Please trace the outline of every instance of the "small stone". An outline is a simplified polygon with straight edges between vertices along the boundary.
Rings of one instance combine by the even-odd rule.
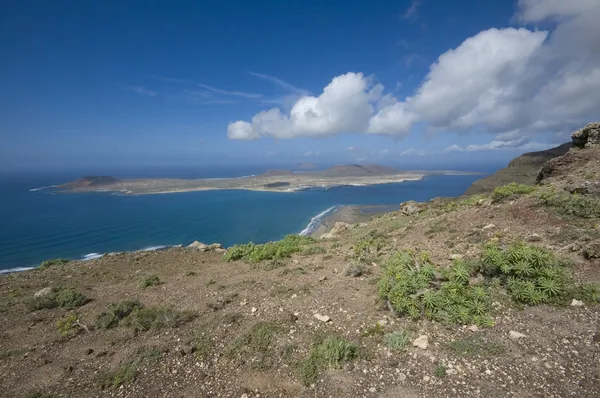
[[[90,355],[95,352],[94,351],[92,348],[88,348],[85,352],[86,355]]]
[[[248,394],[244,393],[245,394],[242,394],[240,398],[249,398]]]
[[[529,235],[525,238],[530,242],[538,242],[542,240],[542,236],[536,233],[533,233]]]
[[[477,325],[472,325],[467,328],[467,330],[468,330],[472,332],[479,332],[480,329],[479,329]]]
[[[571,306],[576,307],[582,307],[584,305],[583,301],[577,300],[578,299],[573,299],[571,303]]]
[[[319,280],[320,282],[327,281],[327,276],[324,276],[324,275],[320,277]]]
[[[251,309],[251,313],[253,314],[257,312],[259,310],[255,307],[252,307]]]
[[[407,377],[405,373],[399,373],[398,376],[399,381],[402,382],[406,381]]]
[[[428,376],[424,376],[423,379],[424,382],[428,382],[432,379]]]
[[[322,314],[315,313],[314,316],[316,319],[322,322],[326,323],[331,321],[330,317],[325,315],[320,315]]]
[[[377,391],[375,387],[370,387],[369,390],[369,392],[374,393]]]
[[[417,347],[424,350],[427,349],[428,345],[428,336],[426,335],[419,335],[419,337],[412,342],[413,346]]]
[[[526,335],[516,331],[511,331],[513,330],[509,331],[509,337],[512,339],[518,339],[526,337]]]
[[[45,297],[53,293],[53,289],[51,287],[47,287],[38,291],[34,294],[34,298],[40,298]]]
[[[453,261],[457,260],[461,260],[465,257],[461,254],[453,253],[454,254],[450,254],[449,259]]]
[[[483,231],[497,227],[494,225],[496,224],[490,223],[492,224],[489,224],[483,227],[482,229]]]

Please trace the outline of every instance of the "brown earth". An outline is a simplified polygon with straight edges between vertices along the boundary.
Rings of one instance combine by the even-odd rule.
[[[375,282],[388,255],[401,249],[424,249],[439,266],[448,266],[453,255],[476,257],[486,241],[532,241],[572,260],[571,272],[576,281],[600,281],[600,259],[581,256],[587,244],[600,238],[599,219],[567,216],[541,204],[534,193],[495,202],[484,196],[468,201],[441,199],[424,204],[421,214],[406,216],[396,211],[353,226],[335,238],[307,245],[322,247],[326,252],[307,255],[295,254],[271,271],[266,263],[225,262],[222,254],[186,248],[108,255],[96,260],[59,265],[33,271],[0,276],[0,395],[8,397],[149,397],[569,397],[600,397],[600,306],[589,303],[579,307],[523,306],[506,299],[496,302],[493,327],[476,329],[396,316],[378,299]],[[139,332],[125,325],[106,330],[94,326],[97,317],[112,302],[137,299],[147,307],[166,306],[193,311],[195,318],[176,327]],[[360,346],[360,356],[339,368],[322,373],[313,385],[303,386],[297,364],[306,358],[315,336],[337,333]],[[600,147],[572,150],[549,167],[550,174],[541,176],[541,183],[561,188],[600,181]],[[46,287],[75,289],[92,300],[76,310],[78,320],[89,328],[66,338],[59,334],[56,323],[74,311],[58,308],[31,311],[27,305],[37,291]],[[378,322],[387,333],[401,328],[429,338],[427,349],[410,346],[406,351],[391,351],[379,335],[365,336]],[[378,236],[384,244],[358,278],[345,273],[353,260],[353,248],[366,237]],[[103,380],[116,381],[115,373],[133,360],[136,364],[120,386],[101,386]],[[483,349],[470,357],[447,347],[451,341]],[[140,287],[141,278],[157,275],[162,284],[144,288]],[[321,322],[313,314],[329,316],[330,322]],[[510,331],[522,333],[524,337],[510,338]],[[268,329],[267,337],[254,332]]]

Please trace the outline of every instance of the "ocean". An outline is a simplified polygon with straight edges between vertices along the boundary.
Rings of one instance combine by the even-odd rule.
[[[103,253],[146,249],[151,250],[178,244],[186,245],[196,240],[206,243],[219,242],[225,246],[250,242],[261,243],[282,238],[287,234],[307,233],[319,226],[319,220],[338,206],[347,205],[396,205],[407,200],[425,201],[435,197],[461,195],[480,175],[433,175],[417,181],[369,186],[349,186],[323,190],[310,190],[291,193],[262,192],[238,190],[194,192],[135,196],[124,196],[107,193],[57,194],[50,189],[37,189],[73,180],[81,175],[71,174],[0,176],[0,272],[20,270],[35,266],[45,259],[58,258],[78,259],[95,258]],[[151,176],[191,178],[224,177],[241,176],[262,173],[264,168],[174,172]],[[121,178],[150,176],[139,172],[117,175]]]

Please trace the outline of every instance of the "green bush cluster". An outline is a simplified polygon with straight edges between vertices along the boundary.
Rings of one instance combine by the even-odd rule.
[[[359,240],[354,244],[353,249],[354,258],[358,260],[367,262],[373,257],[377,257],[382,249],[387,245],[387,238],[383,236],[377,231],[370,231],[368,234]]]
[[[326,253],[326,249],[324,247],[320,246],[311,246],[304,249],[301,254],[307,256],[318,254],[324,254]]]
[[[488,290],[482,286],[472,286],[468,284],[472,271],[470,264],[462,261],[455,261],[448,269],[440,269],[434,266],[426,253],[418,253],[407,251],[395,253],[384,265],[384,272],[378,284],[379,295],[389,302],[394,309],[401,314],[407,315],[413,318],[427,318],[445,323],[474,324],[489,326],[493,325],[493,320],[490,314],[490,296]]]
[[[145,288],[153,286],[157,286],[163,283],[157,275],[149,275],[144,277],[143,277],[140,282],[140,287]]]
[[[513,182],[512,183],[499,187],[495,188],[492,195],[492,202],[498,202],[504,199],[520,195],[528,194],[535,191],[535,187],[517,183]]]
[[[401,329],[390,333],[384,336],[384,342],[388,348],[397,351],[402,351],[406,349],[412,337],[411,333],[405,330]]]
[[[490,244],[485,247],[481,260],[481,272],[486,276],[499,278],[510,294],[515,300],[526,304],[535,305],[558,300],[567,290],[569,282],[563,261],[555,256],[552,252],[538,247],[521,243],[515,243],[504,249],[494,244]]]
[[[45,269],[54,266],[58,265],[62,265],[70,262],[71,261],[67,259],[63,259],[59,258],[60,259],[52,259],[46,260],[41,262],[39,266],[40,269]]]
[[[51,293],[41,297],[37,297],[28,303],[29,308],[32,310],[36,310],[60,307],[68,309],[73,309],[84,305],[91,300],[84,295],[71,289],[63,288],[52,290]]]
[[[575,193],[574,194],[564,191],[558,191],[555,187],[550,187],[540,191],[537,197],[540,203],[553,209],[562,215],[583,218],[595,218],[600,217],[600,200],[595,198]]]
[[[104,329],[110,329],[122,325],[131,327],[135,330],[144,332],[152,329],[156,330],[166,328],[175,328],[185,323],[190,321],[195,317],[195,313],[185,310],[178,310],[171,307],[146,307],[138,301],[125,301],[109,304],[107,311],[101,313],[97,318],[97,326]]]
[[[274,363],[273,352],[270,348],[273,341],[277,333],[281,331],[282,327],[275,323],[271,322],[259,322],[254,325],[245,333],[231,342],[226,349],[226,354],[230,357],[238,356],[243,357],[253,357],[253,367],[257,370],[265,371]]]
[[[75,325],[78,320],[77,314],[71,313],[61,319],[57,322],[57,328],[62,337],[71,337],[79,333],[79,328]]]
[[[352,342],[342,337],[336,335],[332,335],[327,337],[312,347],[307,358],[300,362],[298,365],[301,381],[306,387],[317,381],[320,373],[328,369],[335,369],[340,367],[342,363],[355,359],[358,354],[358,347]]]
[[[257,244],[251,243],[240,245],[234,245],[223,255],[226,261],[244,260],[250,262],[259,262],[264,260],[288,258],[293,254],[301,251],[303,245],[309,244],[315,242],[314,238],[296,235],[287,235],[284,239],[274,242],[270,242],[263,244]]]

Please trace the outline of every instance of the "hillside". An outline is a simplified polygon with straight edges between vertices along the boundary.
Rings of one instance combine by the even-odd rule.
[[[467,195],[486,193],[490,193],[497,187],[513,182],[532,185],[536,182],[537,173],[542,165],[549,160],[559,156],[563,155],[572,147],[572,143],[566,143],[548,150],[526,153],[512,160],[507,167],[498,171],[492,175],[474,182],[465,193]]]
[[[337,223],[324,240],[296,236],[264,245],[239,245],[226,250],[217,245],[194,244],[158,252],[116,253],[86,262],[48,263],[33,271],[0,276],[0,390],[9,397],[93,396],[106,397],[395,397],[600,397],[600,146],[589,140],[582,149],[575,148],[545,163],[537,175],[538,186],[507,185],[489,194],[405,204],[400,209],[357,225]]]

